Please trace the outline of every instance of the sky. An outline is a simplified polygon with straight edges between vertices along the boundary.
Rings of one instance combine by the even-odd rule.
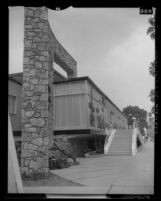
[[[148,19],[152,16],[148,15],[139,15],[139,8],[75,8],[71,7],[60,11],[48,10],[48,18],[51,29],[58,40],[67,51],[77,62],[77,67],[78,77],[85,76],[90,77],[101,90],[122,110],[124,108],[130,105],[135,106],[150,112],[152,104],[149,97],[149,93],[152,88],[154,88],[154,78],[150,76],[148,68],[150,64],[154,59],[155,51],[154,42],[147,34],[147,30],[149,26]],[[23,72],[23,57],[24,23],[24,7],[9,7],[9,73]],[[54,64],[54,68],[63,74],[64,74],[63,70]]]

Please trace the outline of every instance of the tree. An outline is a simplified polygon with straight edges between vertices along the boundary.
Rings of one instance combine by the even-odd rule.
[[[149,119],[153,118],[152,117],[152,113],[150,111],[148,114]]]
[[[153,63],[152,61],[149,68],[150,76],[151,74],[154,78],[155,76],[155,59]]]
[[[150,25],[150,26],[147,31],[147,35],[149,34],[152,40],[155,40],[155,14],[153,18],[152,16],[148,21]],[[149,68],[150,76],[151,74],[154,78],[155,76],[155,60],[152,62],[151,63]],[[150,92],[149,96],[152,102],[155,103],[155,89],[152,89]],[[153,105],[151,110],[153,114],[155,113],[155,109],[154,105]]]
[[[151,39],[154,40],[155,38],[155,14],[153,18],[152,16],[148,21],[150,25],[150,26],[147,31],[147,34],[150,34]]]
[[[155,138],[154,137],[154,115],[153,117],[152,112],[149,112],[148,125],[148,134],[151,139]]]
[[[148,124],[147,123],[147,111],[143,109],[141,109],[137,106],[128,106],[124,108],[123,111],[123,112],[126,117],[128,121],[128,125],[132,125],[133,123],[133,119],[131,118],[135,117],[137,120],[140,131],[143,135],[144,131],[143,127],[144,128],[147,128]]]
[[[153,88],[150,92],[149,96],[151,101],[151,102],[155,103],[155,90]]]

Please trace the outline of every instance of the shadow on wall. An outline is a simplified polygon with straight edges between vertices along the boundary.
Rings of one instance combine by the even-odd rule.
[[[137,149],[139,149],[142,145],[137,136]]]

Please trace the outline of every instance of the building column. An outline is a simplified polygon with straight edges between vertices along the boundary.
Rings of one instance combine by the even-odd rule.
[[[51,33],[48,21],[48,9],[45,7],[26,7],[25,10],[24,37],[24,48],[23,71],[23,83],[22,106],[22,136],[21,159],[21,173],[26,175],[30,177],[34,174],[45,174],[49,172],[49,150],[52,144],[53,132],[53,99],[52,101],[53,93],[53,66],[54,56],[51,44],[50,37]]]

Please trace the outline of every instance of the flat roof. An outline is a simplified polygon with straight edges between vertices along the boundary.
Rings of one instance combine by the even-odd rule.
[[[104,96],[117,110],[127,119],[123,113],[111,100],[97,85],[87,76],[82,76],[84,77],[79,77],[67,79],[62,81],[52,82],[55,84],[66,83],[70,82],[85,81],[86,80],[90,83]]]
[[[24,72],[18,72],[20,73],[15,73],[9,74],[9,80],[10,80],[22,85],[23,73]],[[54,69],[54,74],[55,74],[61,78],[64,79],[68,79],[62,75],[62,74],[55,70]]]

